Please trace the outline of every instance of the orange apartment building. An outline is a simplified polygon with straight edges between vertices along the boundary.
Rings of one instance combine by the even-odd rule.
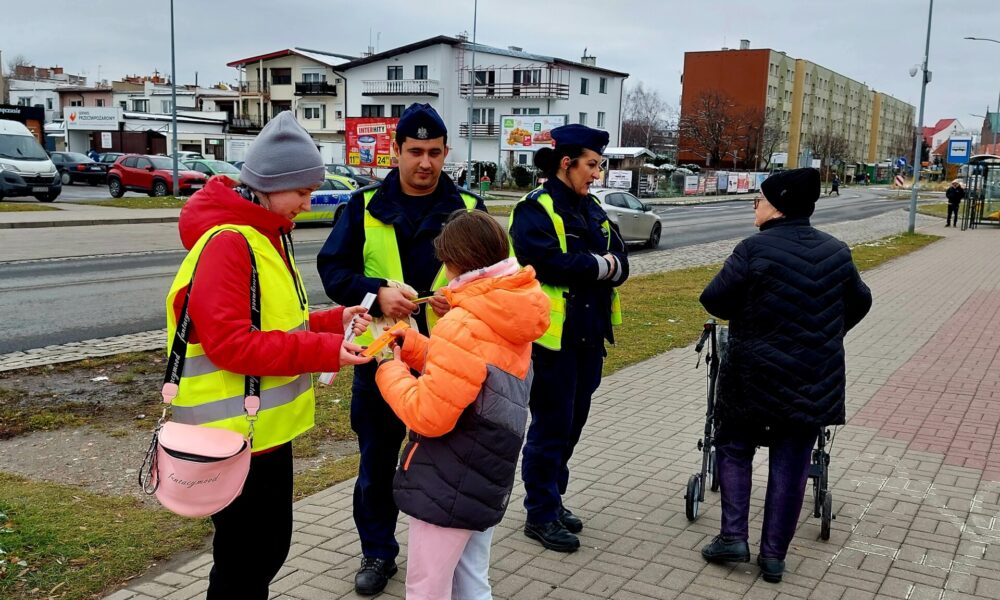
[[[811,134],[830,130],[846,138],[849,148],[847,162],[871,164],[892,158],[888,154],[904,139],[912,139],[915,109],[912,105],[872,89],[864,84],[804,59],[797,59],[772,49],[750,49],[748,40],[742,40],[740,48],[685,53],[681,115],[694,110],[699,97],[706,92],[720,92],[730,99],[733,115],[749,110],[759,110],[782,129],[776,153],[786,154],[785,168],[796,168],[808,149]],[[704,153],[699,154],[692,140],[686,139],[682,130],[678,146],[678,163],[693,163],[705,165]],[[739,162],[748,168],[753,168],[754,157],[739,154]],[[762,165],[765,157],[758,157]]]

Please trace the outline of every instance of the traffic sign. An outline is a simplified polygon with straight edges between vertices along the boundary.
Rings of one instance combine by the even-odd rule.
[[[905,158],[903,157],[898,157],[896,161],[896,166],[901,168],[906,166],[907,162]]]
[[[904,187],[904,179],[902,175],[896,175],[895,178],[895,185],[898,187]]]

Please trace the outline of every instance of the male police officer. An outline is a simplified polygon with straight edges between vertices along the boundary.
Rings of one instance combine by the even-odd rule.
[[[428,320],[432,322],[449,310],[448,301],[439,294],[423,305],[413,304],[414,296],[405,288],[389,285],[389,281],[403,283],[418,291],[437,289],[445,284],[441,263],[435,257],[433,242],[448,216],[457,209],[486,210],[482,199],[459,188],[441,170],[448,152],[446,124],[429,104],[413,104],[400,116],[395,135],[394,148],[399,164],[381,183],[356,191],[318,256],[318,268],[328,296],[337,303],[348,306],[360,304],[366,293],[376,293],[378,300],[371,310],[373,315],[404,319],[413,314],[422,333],[429,333]],[[392,496],[392,482],[405,427],[384,401],[375,383],[375,361],[355,370],[352,392],[351,421],[358,438],[361,455],[358,477],[354,492],[354,517],[361,539],[363,558],[355,580],[355,590],[364,596],[380,593],[397,569],[394,560],[400,550],[394,534],[398,511]]]

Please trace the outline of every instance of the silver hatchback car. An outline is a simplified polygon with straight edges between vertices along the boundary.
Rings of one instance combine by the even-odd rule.
[[[642,243],[646,247],[654,249],[659,246],[662,229],[660,218],[651,208],[627,191],[608,188],[591,189],[591,193],[599,199],[610,220],[617,225],[625,242],[630,243]]]

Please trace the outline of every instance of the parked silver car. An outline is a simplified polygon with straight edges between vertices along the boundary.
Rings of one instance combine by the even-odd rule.
[[[662,229],[660,218],[652,209],[630,193],[622,190],[607,188],[591,189],[591,191],[601,202],[602,206],[612,222],[617,224],[625,243],[643,243],[646,247],[655,249],[659,246]]]

